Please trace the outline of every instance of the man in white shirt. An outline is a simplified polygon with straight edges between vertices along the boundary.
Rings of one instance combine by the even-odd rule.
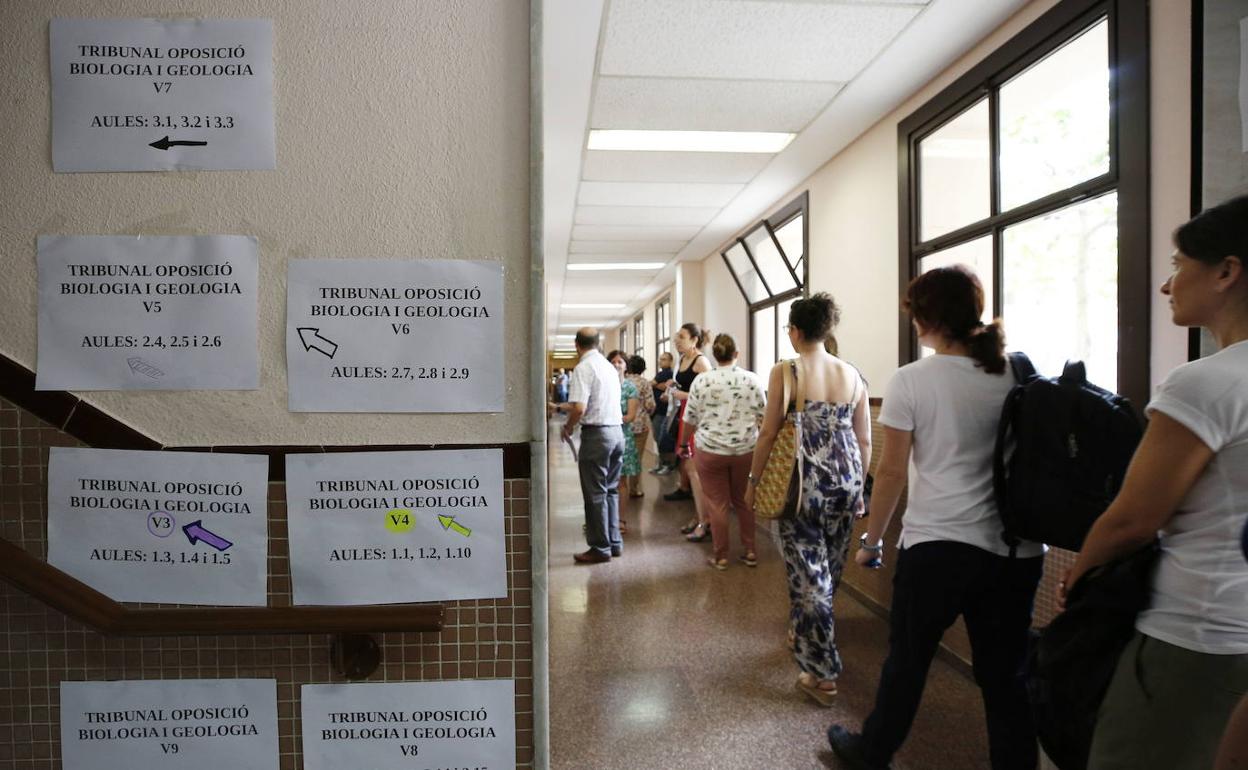
[[[573,557],[577,564],[604,563],[623,553],[619,524],[619,504],[618,487],[623,461],[624,443],[620,375],[598,349],[599,341],[597,329],[582,328],[577,333],[575,343],[579,361],[571,376],[567,410],[568,418],[562,430],[564,439],[569,440],[578,424],[581,428],[581,445],[578,462],[585,512],[588,550]]]

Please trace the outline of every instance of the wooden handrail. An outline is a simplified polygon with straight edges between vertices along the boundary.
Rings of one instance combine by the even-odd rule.
[[[445,607],[440,604],[329,607],[315,606],[234,608],[192,608],[136,609],[125,606],[4,539],[0,537],[0,578],[58,611],[105,634],[124,636],[338,633],[375,633],[393,631],[441,631],[445,620]]]

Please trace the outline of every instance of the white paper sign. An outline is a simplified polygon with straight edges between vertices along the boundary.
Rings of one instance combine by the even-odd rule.
[[[399,603],[506,597],[507,586],[501,449],[409,452],[374,452],[286,455],[286,475],[290,560],[295,604],[334,605]]]
[[[510,680],[471,680],[446,682],[312,685],[302,686],[302,718],[304,770],[342,770],[346,767],[373,770],[421,770],[439,768],[462,770],[515,770],[515,725],[514,682]]]
[[[209,605],[262,606],[266,604],[268,458],[264,455],[115,450],[52,447],[48,471],[48,562],[118,601]]]
[[[275,168],[272,31],[271,20],[52,19],[50,27],[54,171],[63,172],[253,169]]]
[[[503,410],[503,265],[497,262],[450,260],[292,260],[288,267],[287,306],[287,356],[290,410],[302,412],[498,412]]]
[[[37,390],[133,390],[256,389],[259,385],[257,322],[258,241],[251,236],[39,236],[38,241],[39,304]]]
[[[276,770],[279,766],[276,697],[276,680],[268,679],[217,680],[62,682],[60,688],[61,747],[63,770],[134,770],[138,768],[175,768],[183,770]]]

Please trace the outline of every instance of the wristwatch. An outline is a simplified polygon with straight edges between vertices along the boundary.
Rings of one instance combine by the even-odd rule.
[[[867,544],[867,534],[864,532],[859,539],[859,545],[860,549],[875,553],[882,553],[884,549],[883,541],[881,539],[876,545],[872,546]]]
[[[756,486],[760,483],[760,479],[751,473],[747,477],[747,482],[749,486]]]

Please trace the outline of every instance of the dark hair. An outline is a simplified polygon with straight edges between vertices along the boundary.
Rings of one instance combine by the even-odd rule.
[[[628,357],[622,350],[612,350],[606,357],[607,361],[613,364],[616,357],[619,357],[625,360],[627,365]]]
[[[840,322],[840,310],[831,296],[825,292],[819,292],[810,297],[794,301],[790,308],[788,321],[790,325],[798,329],[807,341],[823,341]]]
[[[646,362],[644,358],[638,355],[629,356],[627,363],[626,373],[631,374],[641,374],[645,372],[646,368]]]
[[[710,330],[703,329],[694,323],[689,322],[682,325],[680,329],[686,331],[693,340],[697,348],[701,348],[705,346],[710,336]]]
[[[1185,255],[1209,265],[1216,265],[1228,256],[1238,256],[1248,269],[1248,195],[1243,195],[1203,211],[1175,231],[1173,239],[1178,249]]]
[[[986,326],[981,320],[985,304],[983,287],[979,279],[968,266],[958,265],[934,268],[913,279],[907,288],[902,307],[925,328],[944,334],[952,340],[966,345],[977,366],[992,374],[1004,374],[1006,363],[1004,352],[1005,340],[1002,326],[999,318]]]
[[[722,363],[730,363],[737,354],[738,349],[734,339],[731,335],[721,333],[714,338],[712,349],[713,355],[717,362]]]
[[[599,337],[596,331],[591,335],[587,335],[581,330],[576,333],[575,342],[576,346],[583,349],[589,350],[598,348],[599,343]]]

